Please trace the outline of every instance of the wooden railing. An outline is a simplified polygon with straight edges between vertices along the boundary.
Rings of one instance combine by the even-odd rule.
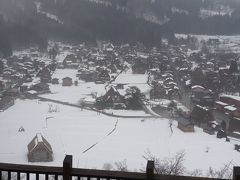
[[[160,175],[154,174],[154,161],[148,161],[146,169],[146,173],[127,172],[115,171],[98,170],[86,169],[82,169],[72,168],[72,156],[67,154],[63,162],[63,167],[58,167],[38,166],[26,165],[12,164],[0,163],[0,180],[19,180],[23,179],[30,180],[32,179],[37,180],[49,180],[50,178],[56,180],[73,180],[71,179],[78,180],[90,180],[94,179],[98,180],[102,179],[111,180],[109,179],[120,180],[213,180],[212,178],[192,177],[182,176]],[[240,167],[234,167],[233,174],[233,180],[240,180]],[[24,174],[24,178],[20,177]]]

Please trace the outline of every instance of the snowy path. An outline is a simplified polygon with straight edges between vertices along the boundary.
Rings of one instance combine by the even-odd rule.
[[[92,149],[94,147],[98,144],[102,142],[100,141],[104,140],[104,139],[112,134],[113,134],[114,130],[115,132],[117,127],[118,122],[118,118],[114,126],[114,127],[102,140],[95,143],[96,144],[91,145],[90,147],[83,151],[83,153],[85,153]]]

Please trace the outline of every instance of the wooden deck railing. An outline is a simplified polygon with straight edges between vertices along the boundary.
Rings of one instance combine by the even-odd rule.
[[[117,180],[213,180],[212,178],[192,177],[182,176],[160,175],[154,174],[154,161],[148,161],[146,169],[146,173],[127,172],[115,171],[98,170],[86,169],[82,169],[72,168],[72,156],[67,154],[63,162],[63,167],[56,167],[40,166],[26,165],[12,164],[0,163],[0,180],[20,180],[24,179],[29,180],[33,179],[36,180],[49,180],[50,178],[56,180],[80,180],[84,179],[89,180],[95,179],[97,180],[104,179],[108,180],[112,179]],[[233,174],[233,180],[240,180],[240,167],[234,167]],[[20,177],[24,174],[24,178]]]

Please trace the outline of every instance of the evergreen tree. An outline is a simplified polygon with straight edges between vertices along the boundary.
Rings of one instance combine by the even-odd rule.
[[[135,86],[132,86],[127,89],[126,90],[126,104],[128,109],[139,110],[137,109],[142,109],[142,101],[145,96],[143,93],[142,94],[139,88]]]
[[[232,60],[229,68],[229,72],[230,74],[235,73],[239,72],[238,71],[238,65],[236,60]]]
[[[2,74],[3,73],[4,65],[2,60],[0,60],[0,74]]]

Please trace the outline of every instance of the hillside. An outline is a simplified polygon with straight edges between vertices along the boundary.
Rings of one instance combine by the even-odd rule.
[[[0,21],[1,25],[0,30],[0,37],[2,45],[0,43],[0,49],[6,49],[5,44],[10,44],[7,46],[16,46],[21,45],[38,44],[43,50],[46,45],[47,39],[54,38],[71,41],[83,41],[94,42],[99,39],[104,40],[110,40],[116,43],[132,43],[141,42],[149,46],[159,44],[162,36],[169,38],[173,38],[174,33],[217,34],[240,34],[240,3],[235,0],[174,0],[80,0],[0,0]]]

